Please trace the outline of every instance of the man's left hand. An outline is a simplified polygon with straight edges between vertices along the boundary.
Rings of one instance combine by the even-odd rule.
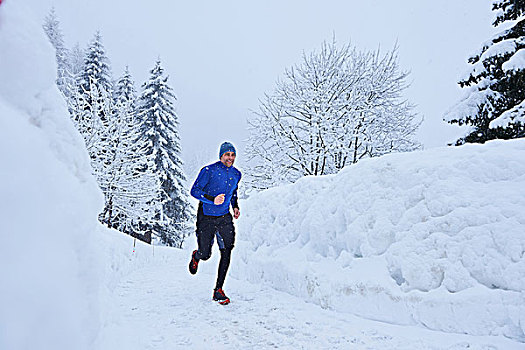
[[[239,218],[240,214],[240,210],[238,208],[234,208],[233,212],[234,214],[234,218],[237,219]]]

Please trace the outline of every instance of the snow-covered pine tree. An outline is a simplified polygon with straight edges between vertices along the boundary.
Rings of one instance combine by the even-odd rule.
[[[162,208],[160,197],[161,192],[159,179],[153,174],[154,162],[152,156],[147,154],[147,141],[140,138],[141,123],[136,114],[136,94],[133,80],[127,66],[124,73],[115,86],[115,113],[109,125],[109,134],[112,158],[107,161],[105,168],[104,184],[106,201],[104,209],[99,218],[101,222],[120,231],[142,239],[148,241],[147,227],[155,224],[155,216]]]
[[[149,80],[143,84],[143,90],[139,98],[138,115],[142,123],[141,137],[148,141],[148,146],[147,154],[153,157],[155,165],[154,172],[160,181],[162,190],[162,209],[157,215],[157,224],[153,225],[152,230],[160,239],[163,244],[180,247],[184,239],[190,232],[192,214],[192,210],[185,184],[186,179],[183,170],[183,164],[180,156],[181,150],[178,129],[178,118],[174,108],[175,96],[172,89],[168,84],[168,78],[164,73],[160,58],[151,71]]]
[[[83,66],[81,71],[79,72],[77,82],[81,93],[89,92],[92,86],[96,86],[99,91],[104,91],[111,94],[113,90],[111,72],[109,64],[109,60],[106,55],[104,47],[102,43],[102,37],[100,32],[96,32],[93,39],[85,53]],[[107,119],[104,115],[103,119]]]
[[[77,87],[73,119],[77,124],[86,141],[88,150],[92,158],[100,160],[104,158],[105,149],[109,149],[105,143],[107,139],[109,121],[113,112],[113,91],[109,61],[106,55],[102,42],[102,37],[98,31],[94,37],[86,52],[82,69],[77,75]]]
[[[69,107],[73,121],[84,138],[87,150],[91,158],[93,172],[102,190],[106,194],[108,190],[107,186],[109,174],[107,170],[114,156],[115,148],[115,141],[111,136],[111,125],[115,123],[113,119],[115,112],[113,100],[113,90],[111,80],[111,74],[107,57],[102,42],[101,34],[97,32],[87,50],[84,60],[83,68],[77,76],[77,83],[75,92],[70,101]]]
[[[466,125],[470,126],[465,136],[456,141],[456,146],[470,142],[481,143],[493,139],[508,139],[525,137],[525,20],[523,16],[525,12],[525,0],[494,0],[493,9],[497,14],[493,25],[498,26],[503,23],[511,24],[510,28],[499,33],[482,45],[481,51],[471,57],[467,60],[472,66],[470,71],[458,84],[463,88],[468,88],[464,98],[447,112],[444,119],[451,124]]]
[[[76,43],[74,47],[70,50],[69,51],[69,58],[68,58],[70,70],[72,76],[75,77],[83,70],[84,65],[85,51],[80,47],[79,43]]]
[[[330,43],[324,42],[320,51],[303,55],[302,63],[286,70],[284,80],[278,81],[273,94],[267,94],[261,104],[259,112],[249,120],[251,130],[246,149],[248,165],[245,169],[247,174],[245,184],[254,189],[263,189],[284,183],[292,182],[303,176],[332,174],[364,157],[372,157],[391,152],[415,150],[419,145],[413,138],[419,124],[410,104],[402,98],[407,73],[399,70],[396,48],[382,56],[379,51],[362,52],[348,45],[339,48],[334,40]]]
[[[68,87],[71,86],[73,77],[70,71],[69,62],[69,53],[66,47],[63,34],[60,25],[54,6],[46,17],[45,16],[43,27],[45,32],[54,48],[55,48],[57,68],[57,77],[56,82],[59,89],[67,98],[70,94]]]
[[[69,50],[69,54],[68,58],[70,78],[66,80],[67,84],[65,88],[66,93],[64,94],[70,115],[73,117],[76,114],[74,109],[77,104],[77,100],[79,97],[79,93],[80,89],[78,85],[80,79],[80,75],[84,69],[85,59],[86,55],[85,51],[80,46],[78,41],[73,48]]]

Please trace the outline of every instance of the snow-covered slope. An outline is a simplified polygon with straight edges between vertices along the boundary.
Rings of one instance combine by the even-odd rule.
[[[0,228],[1,235],[0,260],[2,275],[0,283],[0,349],[87,349],[98,331],[97,316],[99,271],[92,236],[87,234],[95,230],[97,213],[102,206],[102,196],[90,174],[89,159],[82,140],[69,119],[67,110],[54,83],[55,77],[54,52],[42,30],[39,19],[32,18],[30,8],[17,1],[6,1],[0,5]]]
[[[269,283],[277,289],[303,297],[324,307],[397,324],[418,324],[431,329],[472,334],[501,334],[525,342],[525,162],[525,140],[490,142],[484,145],[443,148],[366,160],[345,169],[335,176],[305,178],[292,185],[267,190],[252,197],[243,205],[232,274],[258,283]]]

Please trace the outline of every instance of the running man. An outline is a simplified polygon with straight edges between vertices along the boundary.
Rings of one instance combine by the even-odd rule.
[[[230,300],[225,294],[222,288],[230,264],[231,252],[234,246],[235,236],[235,230],[232,218],[238,219],[240,215],[237,194],[238,185],[241,178],[241,172],[233,166],[236,156],[236,150],[230,142],[225,142],[220,146],[219,161],[202,168],[191,189],[191,195],[200,201],[198,209],[196,229],[198,249],[193,251],[191,260],[189,264],[189,270],[191,274],[196,274],[200,259],[205,261],[210,258],[215,236],[221,253],[216,284],[212,299],[224,305],[229,304]],[[230,211],[230,204],[233,209],[233,218]]]

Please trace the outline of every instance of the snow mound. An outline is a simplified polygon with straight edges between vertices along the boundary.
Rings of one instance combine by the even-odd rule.
[[[247,200],[242,209],[244,217],[240,222],[236,254],[240,255],[231,273],[254,282],[268,282],[277,289],[301,296],[324,307],[353,313],[367,318],[399,324],[418,324],[431,329],[477,335],[503,335],[525,342],[525,186],[525,140],[488,142],[484,145],[469,145],[386,156],[362,161],[331,176],[303,178],[294,184],[258,193]]]
[[[98,331],[98,290],[100,279],[95,237],[91,234],[97,227],[97,215],[103,204],[102,195],[90,173],[89,159],[83,141],[70,120],[67,109],[55,85],[55,58],[53,50],[44,34],[39,19],[32,17],[31,8],[18,1],[6,1],[0,7],[0,156],[2,163],[0,170],[0,217],[2,237],[0,248],[0,260],[3,270],[0,286],[0,349],[89,349]]]

